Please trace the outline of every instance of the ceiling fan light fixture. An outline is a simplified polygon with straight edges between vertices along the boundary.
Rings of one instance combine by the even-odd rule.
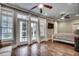
[[[43,4],[39,4],[38,7],[39,8],[43,8]]]
[[[74,15],[77,16],[79,16],[79,14]]]
[[[63,17],[59,18],[63,20],[65,18]]]

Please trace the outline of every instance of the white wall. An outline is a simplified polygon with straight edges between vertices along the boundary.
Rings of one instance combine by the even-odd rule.
[[[58,27],[57,25],[58,25],[57,21],[56,20],[54,23],[54,34],[57,34],[58,33],[58,29],[57,31]]]

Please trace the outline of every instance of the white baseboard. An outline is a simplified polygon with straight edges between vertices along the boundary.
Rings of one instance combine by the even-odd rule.
[[[57,39],[53,39],[56,41],[58,41],[67,43],[74,44],[74,42],[63,40]]]

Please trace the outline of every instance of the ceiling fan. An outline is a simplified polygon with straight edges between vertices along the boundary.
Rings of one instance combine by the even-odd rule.
[[[60,19],[70,19],[70,15],[68,14],[64,14],[66,13],[62,14],[61,15]]]
[[[40,9],[40,13],[44,12],[43,11],[42,9],[44,8],[42,7],[45,7],[49,9],[52,9],[53,7],[49,5],[43,4],[39,4],[35,6],[30,9],[32,10],[36,8],[39,8]]]

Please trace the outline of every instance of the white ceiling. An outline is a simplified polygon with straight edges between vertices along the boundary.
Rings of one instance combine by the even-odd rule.
[[[47,3],[45,4],[53,6],[53,9],[51,9],[43,8],[43,13],[41,14],[45,15],[47,12],[47,16],[54,18],[60,18],[60,13],[64,13],[62,12],[70,14],[72,17],[76,15],[77,14],[79,14],[79,9],[78,11],[79,7],[79,4],[75,3]],[[17,3],[13,4],[16,5],[22,8],[30,10],[30,9],[36,5],[38,4],[36,3]],[[36,8],[30,11],[32,11],[37,13],[41,13],[39,11],[39,8]]]

